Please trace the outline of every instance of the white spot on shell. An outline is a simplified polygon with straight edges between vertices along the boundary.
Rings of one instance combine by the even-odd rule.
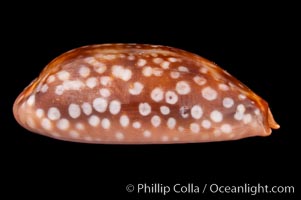
[[[186,81],[180,81],[176,84],[176,88],[175,88],[178,93],[178,94],[183,95],[189,94],[191,90],[190,86],[189,85]]]
[[[161,137],[161,139],[163,142],[167,142],[169,139],[169,137],[165,135]]]
[[[105,56],[104,54],[103,59],[108,60],[112,60],[116,59],[116,55],[110,54],[106,55]]]
[[[135,56],[131,55],[129,55],[128,58],[127,56],[128,60],[132,60],[130,61],[135,60]]]
[[[202,85],[206,84],[207,80],[203,77],[199,76],[195,76],[193,79],[195,83],[201,86],[204,86]]]
[[[237,111],[241,113],[244,113],[245,111],[246,110],[244,105],[243,104],[239,104],[237,107]]]
[[[106,88],[101,88],[99,91],[99,92],[102,97],[106,97],[106,98],[110,96],[111,94],[110,90]]]
[[[211,101],[215,100],[217,97],[217,92],[213,89],[210,87],[205,87],[202,91],[202,95],[206,100]]]
[[[229,90],[229,86],[225,84],[222,83],[218,85],[219,89],[222,91],[228,91]]]
[[[30,96],[27,100],[27,105],[32,106],[35,104],[35,95],[33,94],[31,95]]]
[[[157,115],[156,115],[152,117],[151,120],[151,124],[155,127],[156,127],[160,126],[161,120],[161,118]]]
[[[36,110],[36,115],[38,118],[42,118],[44,115],[44,110],[40,108]]]
[[[178,97],[176,93],[172,91],[167,91],[165,94],[165,101],[169,104],[174,104],[178,101]]]
[[[46,118],[44,118],[43,120],[42,118],[41,124],[42,128],[44,128],[46,130],[51,130],[52,128],[52,124],[50,120]]]
[[[64,87],[62,85],[58,85],[57,87],[56,85],[55,94],[60,95],[62,95],[64,92]]]
[[[165,106],[161,106],[160,108],[160,112],[164,115],[168,115],[170,112],[170,111],[169,107]]]
[[[200,129],[200,128],[199,124],[195,123],[191,123],[190,125],[190,129],[192,133],[199,133]]]
[[[166,61],[163,62],[159,65],[164,69],[168,69],[170,64],[170,62]]]
[[[77,137],[78,139],[80,135],[78,135],[80,134],[76,131],[73,130],[69,132],[70,137],[76,139]]]
[[[117,132],[115,136],[117,140],[123,140],[124,138],[124,134],[120,132]]]
[[[260,115],[260,111],[257,107],[257,110],[256,108],[254,112],[255,114],[256,115]]]
[[[105,72],[107,68],[105,64],[101,62],[100,62],[93,57],[89,57],[85,58],[85,61],[93,66],[94,71],[95,71],[100,74],[104,73]]]
[[[180,77],[180,73],[176,71],[171,71],[170,73],[170,77],[174,79],[176,79]]]
[[[69,128],[70,124],[68,119],[62,118],[64,119],[61,119],[57,122],[56,127],[61,130],[67,130]]]
[[[63,84],[63,89],[66,90],[79,90],[84,87],[84,83],[78,80],[71,80],[73,81],[68,80],[66,81],[64,81]]]
[[[41,92],[44,93],[46,93],[48,89],[48,85],[46,84],[44,84],[41,88]]]
[[[32,129],[36,128],[36,124],[33,118],[31,117],[27,117],[26,120],[27,125],[32,128],[34,128]]]
[[[175,125],[176,127],[176,122],[175,118],[171,117],[167,120],[167,127],[170,129],[174,129]]]
[[[127,81],[131,79],[132,75],[132,71],[129,69],[127,69],[120,65],[113,65],[112,68],[112,72],[113,76],[116,76],[114,77],[119,78],[123,80],[123,81]]]
[[[69,120],[68,120],[64,118],[60,119],[57,123],[57,128],[61,130],[67,130],[68,129],[70,125]]]
[[[86,85],[90,88],[92,89],[93,88],[97,85],[97,79],[95,77],[91,77],[86,80]]]
[[[80,109],[79,105],[73,103],[69,105],[68,110],[70,117],[74,118],[74,119],[79,117],[81,113],[81,109]]]
[[[133,127],[133,128],[137,129],[141,128],[141,123],[137,121],[135,123],[134,121],[132,125]]]
[[[127,115],[123,115],[119,118],[121,119],[119,120],[122,127],[127,127],[128,126],[130,121],[128,116]]]
[[[251,122],[252,121],[252,117],[251,114],[247,114],[243,116],[243,120],[244,124],[247,124]]]
[[[151,112],[151,106],[147,103],[140,103],[139,106],[139,112],[142,116],[146,116],[150,114]]]
[[[103,120],[102,118],[101,124],[104,129],[109,129],[111,125],[111,123],[109,119],[105,118]]]
[[[152,73],[152,68],[149,66],[147,66],[142,69],[142,74],[147,77],[150,77],[151,76],[153,72]]]
[[[55,81],[55,76],[54,75],[50,75],[47,79],[46,83],[47,82],[49,84]]]
[[[238,120],[238,121],[243,119],[244,115],[243,113],[235,111],[237,112],[234,114],[234,119]]]
[[[156,87],[156,88],[152,90],[151,95],[152,100],[155,100],[153,101],[158,102],[162,100],[164,95],[164,93],[162,89],[158,87]]]
[[[159,64],[163,62],[163,59],[161,58],[154,58],[153,61],[155,64]]]
[[[100,77],[100,83],[104,86],[110,86],[112,82],[112,78],[108,76],[104,76]]]
[[[133,95],[139,95],[142,91],[144,87],[143,84],[142,84],[139,82],[135,82],[132,87],[129,88],[129,93]]]
[[[76,126],[76,129],[80,130],[84,130],[85,128],[85,126],[81,123],[76,123],[75,128]]]
[[[164,71],[160,68],[154,68],[153,67],[152,72],[153,75],[159,77],[157,76],[162,76]]]
[[[63,81],[68,80],[70,76],[69,72],[68,72],[64,70],[60,71],[57,73],[58,78]]]
[[[147,138],[151,137],[151,132],[149,130],[145,130],[143,133],[143,135],[146,139]]]
[[[180,72],[189,72],[189,69],[187,67],[183,66],[179,66],[178,69]]]
[[[224,98],[222,103],[225,108],[231,108],[234,104],[234,100],[233,99],[229,97],[226,97]]]
[[[189,108],[187,106],[183,106],[181,107],[180,107],[179,111],[181,116],[184,118],[188,118],[189,116],[189,112],[188,114]]]
[[[242,100],[246,99],[246,96],[243,94],[239,94],[238,97],[241,101]]]
[[[221,122],[223,120],[223,116],[222,113],[216,110],[215,110],[211,112],[210,115],[211,120],[215,122]]]
[[[99,97],[100,98],[95,98],[93,102],[93,107],[97,112],[101,112],[102,113],[106,111],[108,104],[107,100],[103,98]]]
[[[88,57],[84,58],[84,61],[87,63],[92,65],[93,63],[98,62],[94,57]],[[98,54],[98,56],[99,56],[99,55]]]
[[[231,125],[227,124],[223,124],[221,127],[221,131],[224,133],[228,133],[227,134],[232,132],[232,128]]]
[[[99,125],[100,121],[99,117],[95,115],[91,115],[93,116],[89,117],[88,122],[91,126],[95,127]]]
[[[123,54],[119,54],[120,59],[121,58],[125,58],[126,56]]]
[[[84,66],[82,66],[81,68],[80,66],[79,72],[80,76],[85,78],[89,76],[90,74],[90,69],[88,67]]]
[[[50,109],[49,107],[48,113],[47,115],[50,120],[57,120],[59,119],[61,115],[59,109],[55,107],[51,107]]]
[[[81,105],[82,111],[83,109],[84,114],[89,115],[92,113],[92,107],[90,103],[86,102],[85,102]]]
[[[207,129],[211,128],[211,122],[208,120],[203,120],[201,125],[202,125],[203,128]]]
[[[177,62],[178,60],[178,59],[173,57],[169,57],[168,60],[168,61],[173,62]]]
[[[200,119],[203,115],[203,108],[202,110],[201,106],[197,105],[194,105],[191,109],[191,116],[195,119]]]
[[[139,59],[137,63],[137,66],[142,67],[147,63],[145,59]]]
[[[178,130],[179,132],[183,132],[185,130],[184,127],[180,126],[179,125]]]
[[[115,115],[119,113],[121,109],[121,105],[120,101],[116,100],[112,100],[114,101],[111,101],[109,106],[109,110],[111,114]]]
[[[201,73],[206,74],[208,71],[208,69],[204,67],[203,66],[200,70]]]

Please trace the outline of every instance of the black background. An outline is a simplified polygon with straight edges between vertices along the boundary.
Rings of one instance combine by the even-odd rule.
[[[2,17],[2,39],[4,46],[1,86],[2,90],[1,101],[1,148],[4,183],[10,196],[21,194],[25,197],[61,197],[62,193],[67,197],[84,196],[86,200],[93,196],[99,199],[109,195],[121,195],[127,199],[144,198],[150,196],[146,194],[126,193],[125,186],[130,183],[160,183],[168,185],[192,183],[199,185],[214,183],[232,185],[248,184],[294,185],[298,193],[297,183],[301,166],[297,162],[300,158],[297,136],[299,132],[294,121],[294,113],[298,115],[298,104],[297,93],[298,79],[294,79],[294,68],[297,64],[290,63],[295,56],[292,50],[296,45],[294,26],[295,13],[283,14],[292,8],[281,5],[235,5],[240,8],[225,9],[224,5],[215,5],[210,7],[190,4],[177,4],[164,7],[160,3],[152,5],[146,1],[144,5],[111,5],[77,4],[81,8],[63,7],[59,4],[46,5],[19,5],[15,9],[12,5],[10,14]],[[235,141],[212,143],[166,145],[94,145],[65,142],[41,136],[27,131],[17,124],[12,115],[12,105],[17,96],[39,73],[48,62],[65,51],[88,44],[117,43],[123,42],[160,44],[180,48],[200,55],[215,62],[244,83],[268,102],[276,120],[281,126],[280,130],[275,130],[270,137],[256,137]],[[222,194],[184,194],[175,197],[190,199],[223,198]],[[286,194],[269,195],[256,195],[257,199],[269,197],[287,199],[297,196]],[[251,196],[237,195],[238,199]],[[155,195],[160,200],[163,195]],[[236,195],[225,195],[232,198]]]

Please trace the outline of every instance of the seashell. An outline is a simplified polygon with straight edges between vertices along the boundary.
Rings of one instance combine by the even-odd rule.
[[[272,115],[267,103],[234,77],[213,63],[195,54],[171,47],[157,45],[135,44],[104,44],[102,45],[91,45],[78,48],[62,54],[49,63],[37,78],[19,95],[14,104],[13,109],[14,115],[19,124],[30,131],[58,139],[77,142],[115,144],[148,144],[171,143],[186,143],[234,140],[254,136],[267,136],[271,134],[271,128],[275,129],[279,128]]]

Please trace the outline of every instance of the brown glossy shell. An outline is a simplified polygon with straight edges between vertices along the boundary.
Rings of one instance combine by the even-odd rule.
[[[267,103],[248,88],[228,73],[213,63],[197,55],[179,49],[156,45],[134,44],[105,44],[86,46],[72,50],[61,55],[48,64],[38,77],[22,92],[16,100],[13,108],[15,117],[22,126],[31,131],[59,139],[81,142],[130,144],[165,143],[183,143],[231,140],[252,136],[265,136],[271,134],[271,128],[280,128],[274,120]]]

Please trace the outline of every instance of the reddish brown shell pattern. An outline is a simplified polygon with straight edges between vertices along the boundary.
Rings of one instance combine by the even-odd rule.
[[[85,46],[72,50],[61,55],[48,64],[38,77],[22,92],[16,100],[13,109],[16,120],[28,130],[54,138],[71,141],[91,143],[132,144],[181,143],[204,142],[230,140],[234,140],[252,136],[266,136],[271,134],[271,128],[280,128],[274,120],[267,103],[231,75],[213,63],[197,55],[179,49],[157,45],[133,44],[104,44]]]

